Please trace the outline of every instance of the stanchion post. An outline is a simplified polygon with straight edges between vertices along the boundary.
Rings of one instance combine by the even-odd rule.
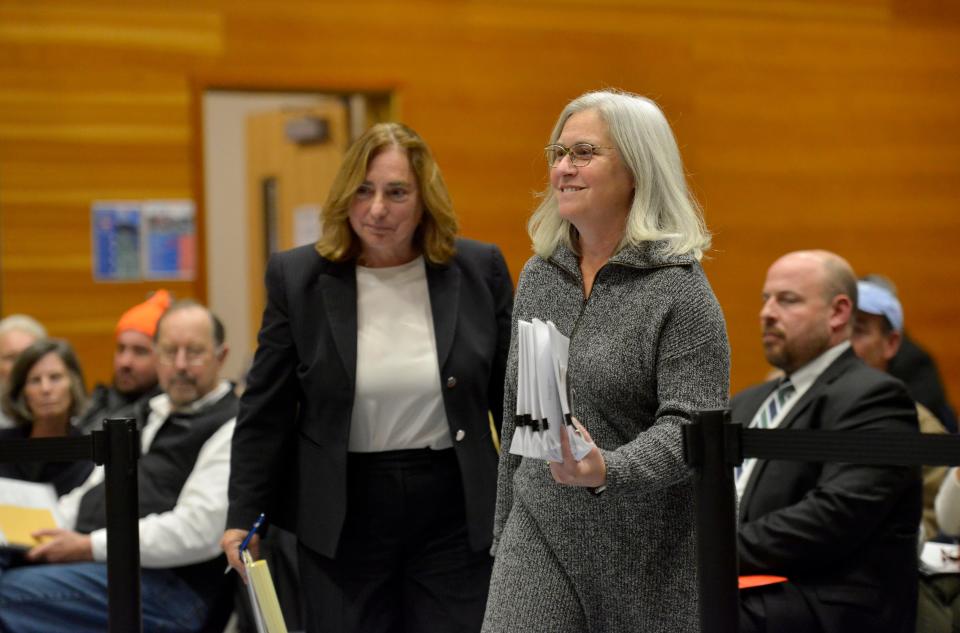
[[[139,435],[134,419],[108,419],[104,421],[105,445],[104,465],[105,469],[107,545],[107,572],[109,611],[109,633],[142,633],[140,563],[138,518],[139,510],[137,461],[140,454]]]
[[[693,469],[693,481],[696,503],[700,621],[702,633],[737,633],[739,612],[738,565],[736,545],[736,504],[733,477],[733,466],[739,461],[738,426],[729,424],[729,410],[704,410],[696,413],[692,423],[684,426],[684,444],[687,462]]]

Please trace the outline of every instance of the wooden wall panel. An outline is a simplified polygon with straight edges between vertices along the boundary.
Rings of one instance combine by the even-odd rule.
[[[189,124],[190,106],[186,70],[221,47],[221,13],[145,7],[139,8],[101,3],[0,3],[0,259],[3,313],[26,312],[40,318],[54,335],[66,337],[76,345],[90,382],[108,379],[111,372],[112,330],[122,310],[143,299],[150,290],[163,285],[186,297],[195,294],[195,283],[94,283],[92,279],[89,217],[91,201],[192,197],[194,167],[189,161],[193,130]]]
[[[393,91],[396,111],[430,141],[455,199],[465,234],[501,244],[516,275],[530,252],[523,225],[547,179],[540,150],[564,102],[589,88],[617,86],[657,98],[674,126],[694,189],[703,203],[716,245],[706,265],[726,314],[733,348],[733,387],[741,389],[766,373],[756,329],[759,293],[765,269],[775,257],[793,248],[822,247],[840,251],[860,271],[891,275],[902,290],[908,329],[937,354],[955,402],[960,404],[960,343],[952,329],[960,304],[952,252],[960,224],[960,14],[953,4],[932,0],[707,1],[625,0],[422,0],[407,3],[228,0],[0,2],[0,274],[2,311],[30,311],[76,342],[92,379],[109,376],[110,329],[120,310],[142,297],[151,284],[94,284],[90,278],[88,207],[93,199],[197,196],[200,186],[196,98],[204,86]],[[204,284],[173,284],[180,295],[203,295]]]

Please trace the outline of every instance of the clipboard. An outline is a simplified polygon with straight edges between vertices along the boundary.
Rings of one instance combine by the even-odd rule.
[[[266,560],[254,561],[248,550],[243,550],[241,554],[247,577],[247,590],[258,633],[288,633],[279,604],[276,592]]]

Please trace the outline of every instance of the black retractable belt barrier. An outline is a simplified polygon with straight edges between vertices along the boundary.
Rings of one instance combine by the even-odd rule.
[[[695,413],[693,424],[683,426],[686,461],[693,469],[693,482],[696,504],[696,520],[698,556],[699,607],[702,633],[737,633],[739,612],[737,574],[736,530],[736,502],[732,468],[734,464],[728,456],[730,430],[728,410],[708,410]]]
[[[734,633],[738,630],[739,604],[737,573],[736,506],[733,470],[745,457],[796,461],[899,465],[960,465],[960,436],[903,432],[873,432],[767,429],[745,429],[739,424],[731,422],[728,410],[709,410],[694,413],[692,423],[683,427],[684,454],[688,465],[692,468],[696,505],[701,633]]]
[[[828,462],[897,465],[960,465],[960,435],[928,434],[913,432],[889,432],[879,431],[861,432],[849,431],[770,429],[766,430],[743,428],[738,424],[733,424],[739,438],[736,442],[742,446],[742,456],[793,461]],[[738,457],[734,465],[741,463]]]
[[[107,527],[107,569],[109,612],[109,633],[142,632],[139,532],[139,509],[137,463],[140,453],[139,435],[135,421],[128,419],[105,419],[104,427],[106,436],[105,471]]]
[[[137,463],[140,453],[139,434],[134,419],[109,419],[104,422],[104,431],[93,431],[90,436],[7,440],[0,443],[0,462],[71,461],[91,460],[105,468],[107,547],[108,556],[107,567],[109,614],[109,633],[137,633],[142,631],[138,515],[138,492]]]

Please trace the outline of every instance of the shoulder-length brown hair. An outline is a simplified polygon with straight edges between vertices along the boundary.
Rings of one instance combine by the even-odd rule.
[[[317,252],[328,260],[340,262],[354,260],[359,256],[361,245],[349,222],[350,206],[357,189],[365,180],[370,160],[389,147],[398,147],[405,151],[415,176],[421,203],[424,211],[421,222],[413,236],[414,246],[430,263],[444,264],[453,256],[458,225],[452,202],[438,166],[424,140],[412,129],[401,123],[377,123],[368,130],[347,150],[342,164],[335,178],[322,211],[322,233],[316,245]]]
[[[2,397],[2,408],[17,424],[24,425],[33,423],[33,414],[28,407],[24,391],[29,373],[36,363],[49,353],[55,353],[65,365],[70,382],[71,405],[68,414],[71,418],[79,414],[84,410],[87,400],[82,370],[73,348],[67,341],[60,339],[41,339],[26,348],[18,357],[12,369],[6,391]]]

